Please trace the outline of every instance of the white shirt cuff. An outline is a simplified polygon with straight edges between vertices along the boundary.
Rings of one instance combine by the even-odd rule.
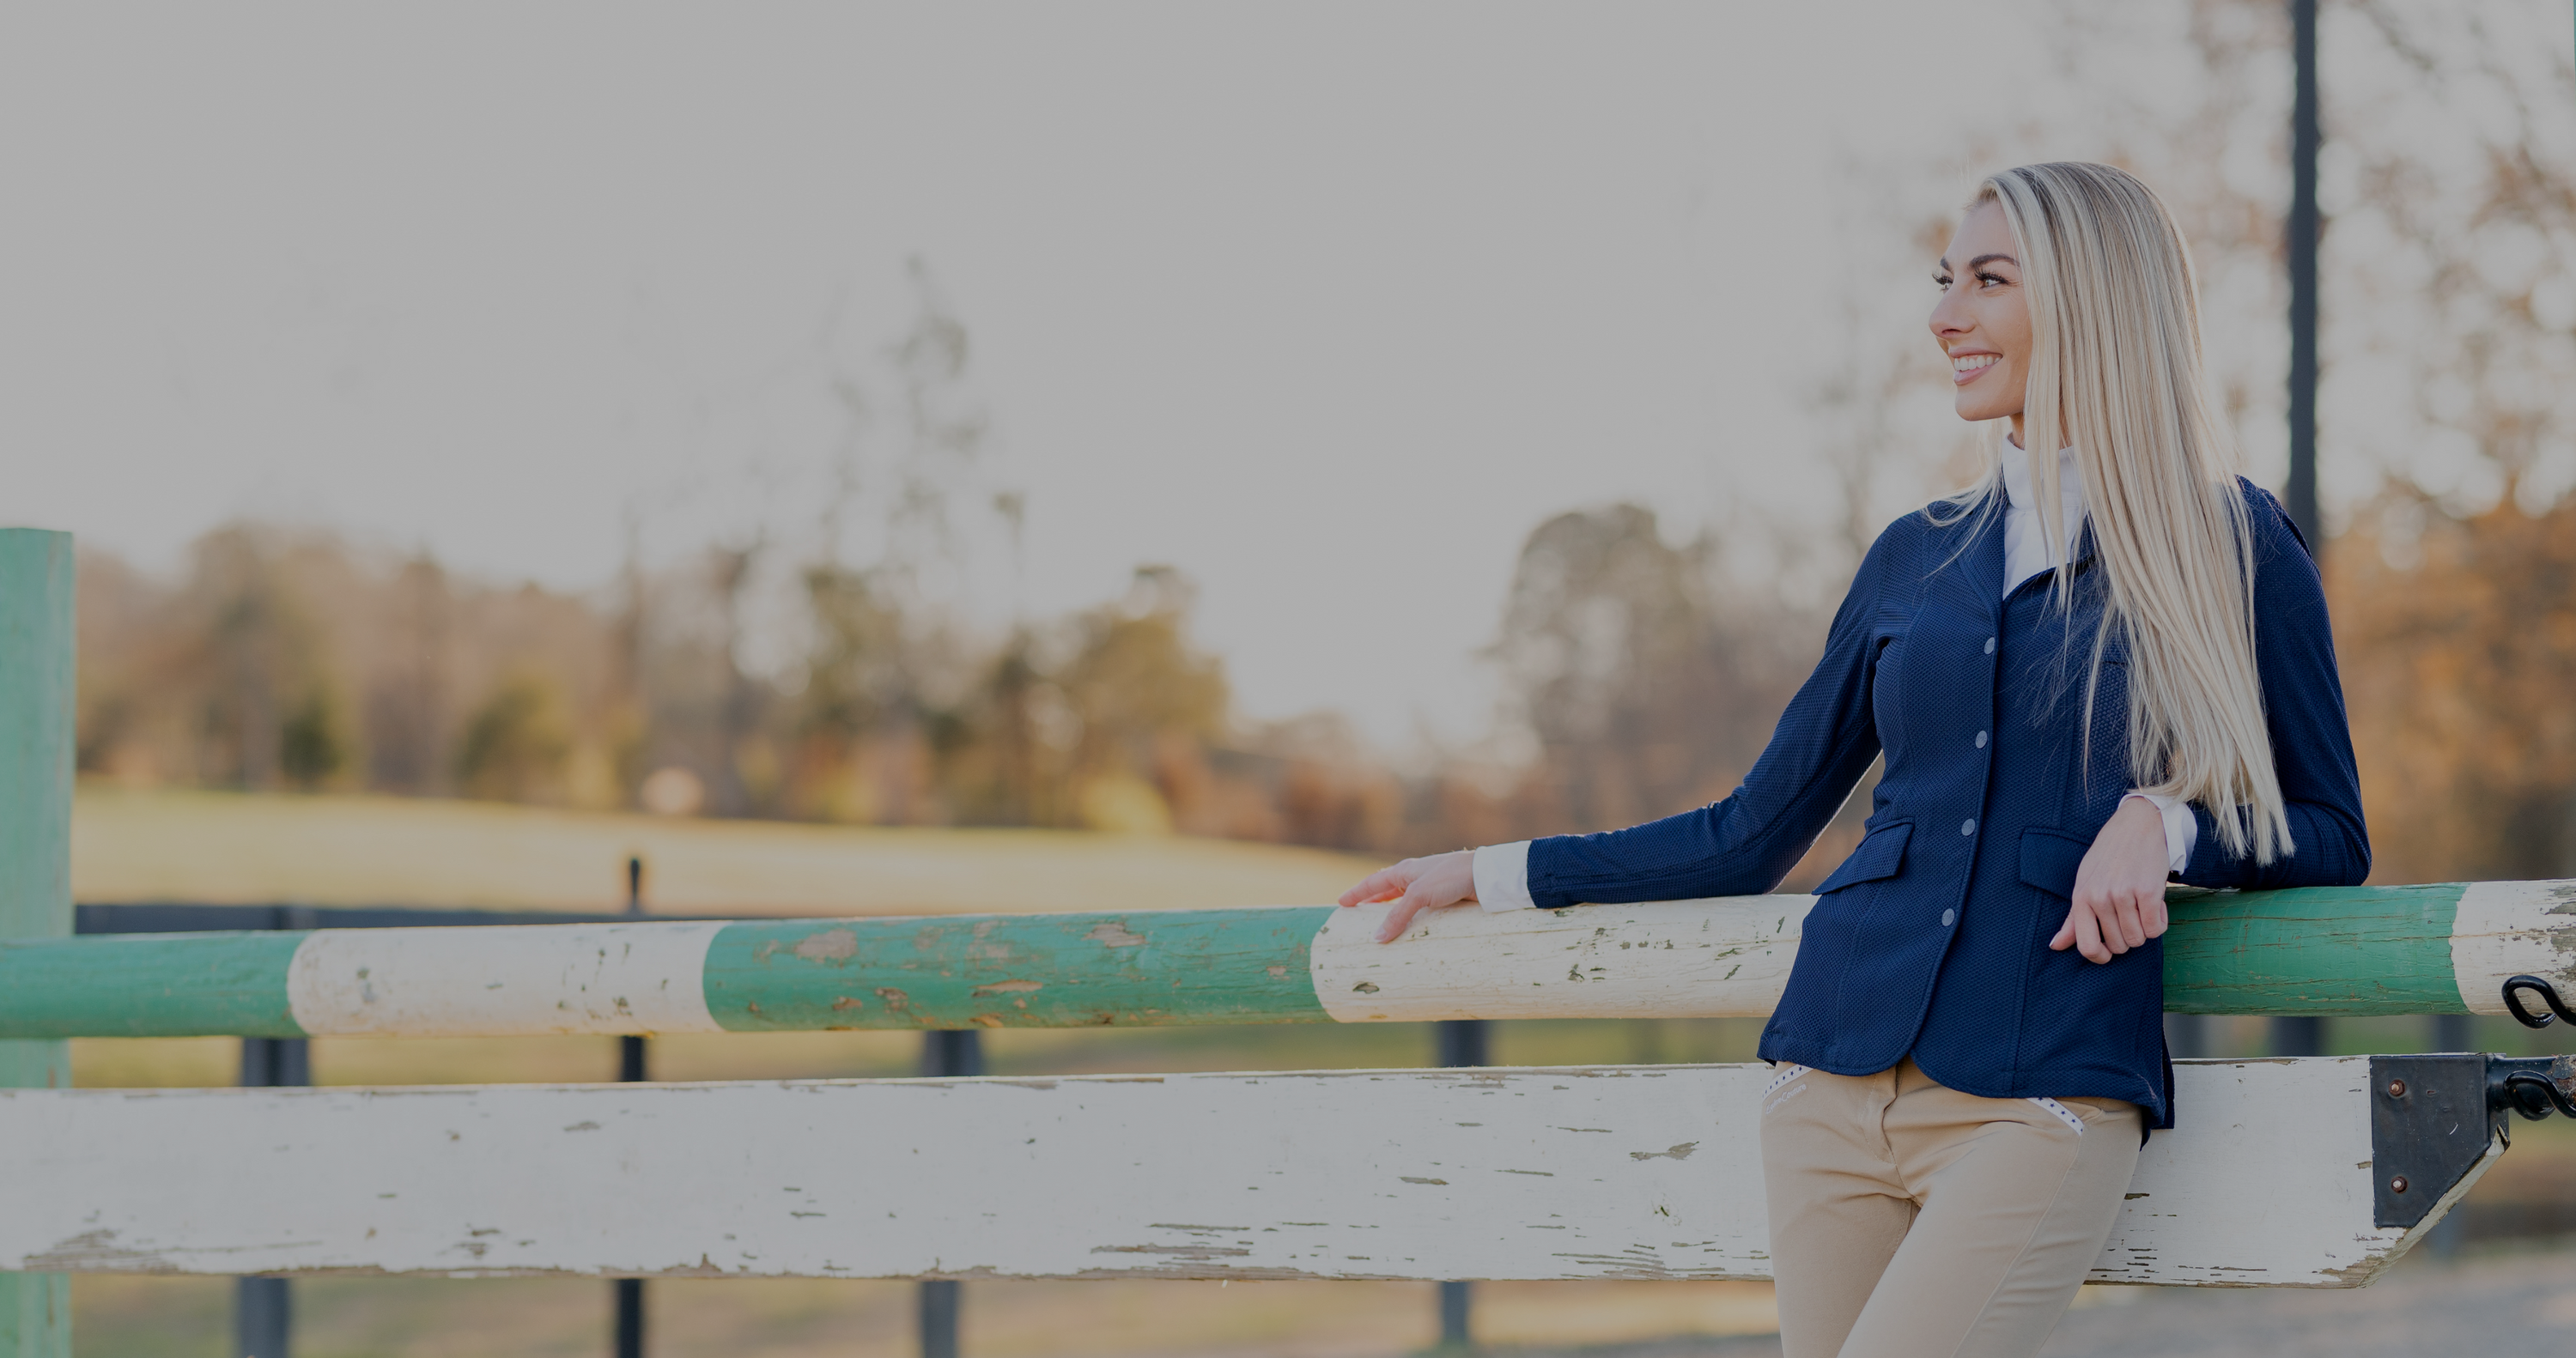
[[[2174,797],[2133,790],[2127,796],[2146,800],[2157,809],[2161,816],[2168,855],[2169,871],[2179,873],[2187,868],[2197,841],[2197,823],[2188,803]]]
[[[1536,908],[1527,884],[1527,858],[1531,842],[1525,841],[1480,847],[1473,854],[1473,877],[1479,902],[1486,911],[1501,911]]]

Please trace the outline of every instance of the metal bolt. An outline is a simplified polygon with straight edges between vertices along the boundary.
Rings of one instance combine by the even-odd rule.
[[[2392,1178],[2391,1183],[2392,1192],[2403,1194],[2408,1190],[2408,1179],[2401,1174]]]
[[[2392,1079],[2389,1083],[2387,1089],[2388,1095],[2393,1099],[2402,1099],[2407,1094],[2407,1084],[2401,1079]]]

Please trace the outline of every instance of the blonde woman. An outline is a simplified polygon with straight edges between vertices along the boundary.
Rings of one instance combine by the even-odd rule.
[[[2304,543],[2272,496],[2241,479],[2205,389],[2193,265],[2172,217],[2145,184],[2110,166],[2051,162],[1985,180],[1939,266],[1931,330],[1952,364],[1959,416],[2010,427],[1979,483],[1887,527],[1868,554],[1831,625],[1823,657],[1745,782],[1721,802],[1647,825],[1408,860],[1367,878],[1341,904],[1392,902],[1378,937],[1401,937],[1419,911],[1474,900],[1491,910],[1770,892],[1799,860],[1875,758],[1886,756],[1863,841],[1818,887],[1791,978],[1759,1049],[1777,1070],[1760,1112],[1772,1253],[1787,1358],[2004,1358],[2035,1353],[2103,1248],[2146,1132],[2176,1117],[2160,1019],[2164,886],[2279,887],[2360,883],[2370,857],[2320,579]]]

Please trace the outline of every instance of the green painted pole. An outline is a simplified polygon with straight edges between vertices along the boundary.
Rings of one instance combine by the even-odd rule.
[[[68,937],[72,930],[72,904],[68,878],[70,817],[74,750],[74,552],[69,534],[27,529],[0,529],[0,939]],[[63,1274],[0,1273],[0,1358],[71,1358],[70,1278]],[[0,1088],[68,1088],[71,1082],[68,1045],[58,1041],[0,1041]]]

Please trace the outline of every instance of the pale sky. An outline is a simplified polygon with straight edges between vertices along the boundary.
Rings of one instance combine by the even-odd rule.
[[[1021,606],[1044,614],[1115,597],[1139,562],[1174,563],[1199,582],[1202,637],[1226,657],[1248,716],[1340,707],[1382,739],[1481,730],[1491,689],[1478,664],[1523,534],[1554,511],[1633,498],[1657,507],[1677,534],[1759,505],[1795,512],[1811,440],[1799,397],[1825,359],[1838,280],[1892,261],[1846,259],[1850,152],[1974,180],[1967,145],[2031,114],[2005,78],[2013,4],[1700,4],[1524,4],[10,5],[0,26],[0,520],[58,528],[165,571],[192,536],[237,515],[328,526],[484,577],[590,589],[613,577],[630,506],[663,561],[797,508],[780,467],[817,466],[830,450],[823,345],[865,360],[908,320],[904,260],[925,257],[974,339],[972,385],[991,413],[1002,473],[1029,495]]]

